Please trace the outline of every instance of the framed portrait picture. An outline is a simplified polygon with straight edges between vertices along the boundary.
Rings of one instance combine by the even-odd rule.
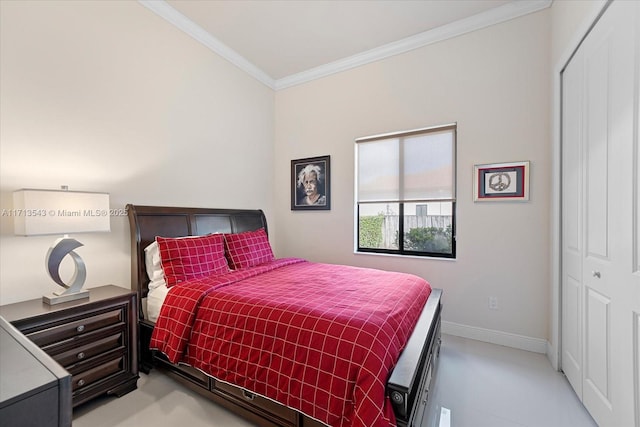
[[[529,200],[529,161],[521,162],[474,165],[474,201],[525,201]]]
[[[317,157],[294,160],[291,161],[291,210],[330,210],[330,155]]]

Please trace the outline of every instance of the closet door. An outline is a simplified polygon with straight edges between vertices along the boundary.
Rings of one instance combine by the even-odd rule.
[[[582,396],[582,368],[583,298],[582,275],[583,239],[583,199],[582,195],[583,177],[582,127],[583,58],[580,50],[563,72],[562,99],[563,104],[562,149],[562,272],[562,353],[561,358],[562,368],[570,383],[578,396]]]
[[[640,275],[638,265],[638,133],[638,108],[640,77],[639,2],[613,1],[585,40],[563,74],[563,314],[562,367],[579,397],[600,426],[638,426],[639,395],[638,356],[639,349],[637,319],[640,312]]]

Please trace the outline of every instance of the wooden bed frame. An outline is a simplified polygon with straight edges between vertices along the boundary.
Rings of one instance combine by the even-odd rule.
[[[128,204],[127,208],[131,234],[131,253],[132,289],[138,292],[139,310],[139,350],[141,371],[147,373],[154,367],[161,369],[187,386],[259,426],[271,427],[280,426],[317,427],[325,425],[292,409],[242,389],[217,380],[193,368],[168,362],[160,353],[148,350],[154,324],[146,319],[143,310],[148,290],[149,279],[146,272],[144,248],[155,240],[155,236],[176,237],[214,233],[234,233],[254,230],[263,227],[267,230],[266,218],[261,210],[248,210],[139,206]],[[414,330],[387,383],[387,392],[393,405],[399,427],[418,426],[422,420],[439,353],[440,343],[441,289],[433,289]]]

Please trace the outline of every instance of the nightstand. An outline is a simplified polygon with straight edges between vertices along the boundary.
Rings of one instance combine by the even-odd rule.
[[[100,395],[113,394],[121,396],[137,388],[138,375],[137,332],[137,294],[127,289],[111,285],[90,289],[90,298],[50,306],[38,299],[0,306],[0,315],[50,356],[72,375],[72,401],[74,407]]]

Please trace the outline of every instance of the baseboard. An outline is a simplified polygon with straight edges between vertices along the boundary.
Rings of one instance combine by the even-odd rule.
[[[505,346],[543,354],[548,354],[548,343],[545,339],[534,338],[526,336],[482,328],[446,321],[442,321],[442,333],[476,340]]]

